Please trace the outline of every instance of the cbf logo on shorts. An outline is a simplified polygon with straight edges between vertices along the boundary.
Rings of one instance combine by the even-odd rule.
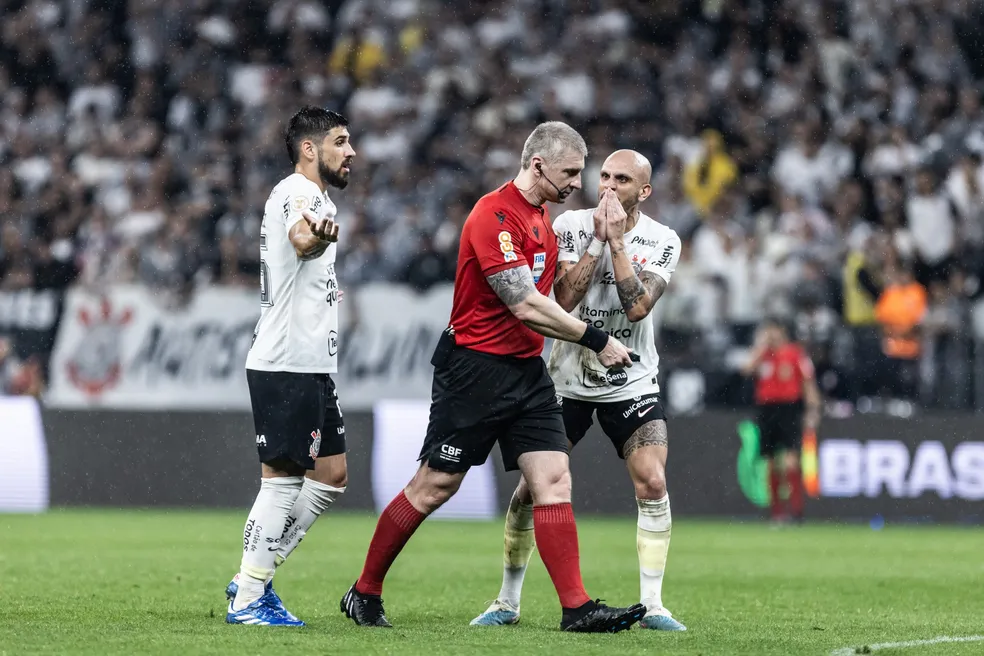
[[[310,449],[309,454],[312,459],[317,459],[320,449],[322,439],[321,430],[320,429],[311,432],[312,442]]]
[[[532,272],[533,279],[535,283],[538,283],[545,269],[546,256],[545,252],[534,253]]]

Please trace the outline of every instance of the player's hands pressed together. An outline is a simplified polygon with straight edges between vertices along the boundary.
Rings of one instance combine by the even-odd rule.
[[[610,336],[607,344],[603,350],[598,353],[598,358],[600,363],[607,368],[632,367],[631,350],[626,347],[617,339]]]
[[[302,212],[302,216],[307,223],[312,234],[321,241],[329,243],[333,243],[338,241],[339,225],[328,218],[319,220],[314,214],[306,210]]]
[[[594,231],[594,237],[602,242],[607,242],[607,209],[609,194],[607,193],[602,196],[598,206],[593,213]]]
[[[615,192],[610,189],[605,192],[603,199],[606,211],[605,219],[606,225],[606,232],[608,239],[610,245],[617,246],[623,243],[624,232],[627,215]]]

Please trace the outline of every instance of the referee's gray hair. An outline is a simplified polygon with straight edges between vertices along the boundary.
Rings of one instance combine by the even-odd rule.
[[[584,140],[580,134],[567,124],[557,121],[540,123],[531,133],[524,144],[521,157],[521,167],[524,171],[529,168],[533,157],[538,154],[545,159],[552,160],[559,158],[570,152],[576,152],[583,157],[587,156],[587,147]]]

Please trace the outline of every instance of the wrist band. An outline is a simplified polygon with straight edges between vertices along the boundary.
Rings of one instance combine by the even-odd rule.
[[[580,345],[586,347],[597,353],[601,352],[607,345],[609,340],[609,336],[601,330],[591,325],[586,325],[585,331],[581,338],[576,342]]]
[[[587,250],[588,254],[596,258],[600,257],[603,252],[604,248],[604,243],[596,238],[593,238],[592,241]]]

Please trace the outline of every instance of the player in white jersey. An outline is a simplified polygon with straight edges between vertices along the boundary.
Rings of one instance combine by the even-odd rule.
[[[346,490],[347,473],[344,423],[331,375],[337,371],[338,335],[337,308],[339,297],[334,265],[339,226],[334,222],[336,207],[327,194],[327,187],[345,188],[354,154],[344,116],[321,108],[304,107],[291,118],[284,137],[294,172],[276,185],[266,203],[260,234],[261,273],[260,290],[261,313],[246,364],[261,472],[261,486],[244,528],[241,570],[225,590],[230,602],[226,622],[240,624],[303,626],[303,622],[287,612],[272,586],[274,571],[296,547],[315,520]]]
[[[666,289],[679,258],[682,243],[674,231],[640,212],[639,205],[651,195],[649,160],[633,150],[619,150],[608,157],[601,170],[598,208],[564,212],[553,223],[560,249],[554,290],[557,302],[573,315],[621,340],[640,360],[630,369],[605,370],[594,353],[575,344],[554,342],[548,366],[562,406],[566,433],[572,448],[584,437],[595,417],[627,466],[637,497],[637,547],[640,569],[641,599],[648,611],[640,624],[642,628],[679,631],[686,630],[662,604],[662,581],[669,544],[671,520],[665,481],[667,430],[657,382],[658,360],[650,311]],[[506,519],[503,585],[495,602],[471,624],[475,625],[513,624],[519,621],[520,595],[526,568],[535,546],[532,519],[532,499],[522,478],[511,500]]]

